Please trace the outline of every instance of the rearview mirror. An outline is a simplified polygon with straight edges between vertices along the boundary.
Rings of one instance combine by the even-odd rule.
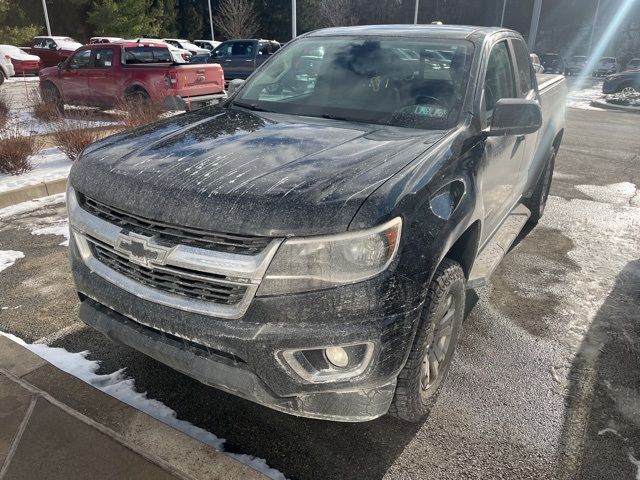
[[[505,98],[498,101],[494,108],[490,127],[486,133],[489,136],[524,135],[534,133],[540,129],[542,125],[542,114],[540,106],[538,102],[534,100]]]
[[[244,84],[245,80],[241,79],[235,79],[230,81],[227,90],[227,95],[230,96],[236,91]]]

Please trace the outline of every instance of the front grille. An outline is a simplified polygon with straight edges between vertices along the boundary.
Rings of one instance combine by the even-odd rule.
[[[173,225],[131,214],[92,199],[82,194],[78,194],[79,202],[83,209],[94,215],[127,231],[141,234],[146,236],[155,237],[158,241],[175,245],[187,245],[198,248],[245,255],[255,255],[262,251],[272,240],[270,237],[250,236],[222,233],[215,233],[199,229]]]
[[[196,299],[224,305],[234,305],[241,301],[247,291],[247,286],[230,283],[223,275],[217,275],[171,266],[166,266],[150,268],[133,263],[127,258],[121,255],[110,246],[92,237],[86,236],[91,245],[92,253],[96,259],[115,271],[144,285],[170,293]]]

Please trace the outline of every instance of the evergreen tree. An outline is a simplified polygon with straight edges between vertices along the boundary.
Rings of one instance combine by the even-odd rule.
[[[163,25],[164,8],[162,4],[154,4],[153,0],[121,0],[117,2],[113,0],[94,0],[86,20],[93,28],[95,35],[101,35],[118,36],[126,38],[133,38],[142,36],[153,37],[160,36]]]
[[[33,25],[25,24],[25,14],[21,7],[16,1],[0,0],[0,44],[6,44],[18,46],[30,45],[32,39],[38,32],[39,28]]]

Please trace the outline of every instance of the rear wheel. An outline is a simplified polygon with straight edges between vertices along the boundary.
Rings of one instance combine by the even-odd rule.
[[[462,269],[457,262],[445,258],[439,266],[429,287],[420,322],[411,351],[403,370],[399,373],[395,394],[389,412],[390,414],[406,421],[417,422],[425,418],[433,407],[449,370],[461,330],[464,313],[465,297],[465,277]]]
[[[137,104],[146,104],[150,102],[150,97],[148,93],[144,89],[140,88],[137,88],[127,93],[126,98],[127,101]]]
[[[631,84],[624,84],[616,91],[625,95],[632,95],[640,92],[640,87],[635,86]]]
[[[536,225],[544,214],[552,181],[553,174],[558,147],[554,145],[544,170],[531,197],[524,202],[525,206],[532,212],[528,222],[531,225]]]

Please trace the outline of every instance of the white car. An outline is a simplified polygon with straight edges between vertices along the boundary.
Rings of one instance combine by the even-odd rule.
[[[112,43],[124,41],[124,39],[120,37],[91,37],[89,40],[89,44],[104,43]]]
[[[210,53],[208,49],[200,47],[194,44],[187,40],[183,39],[172,39],[166,38],[161,40],[168,44],[169,44],[177,48],[187,50],[194,55]]]
[[[11,57],[7,54],[0,53],[0,84],[4,83],[4,79],[14,76],[15,74],[14,68],[11,59]]]
[[[138,38],[132,41],[136,42],[155,43],[167,46],[172,56],[175,63],[189,63],[193,54],[189,51],[185,49],[178,48],[171,44],[163,40],[158,39],[146,38]]]
[[[211,40],[194,40],[194,44],[199,47],[205,49],[209,51],[213,51],[216,47],[222,43],[217,41]]]

